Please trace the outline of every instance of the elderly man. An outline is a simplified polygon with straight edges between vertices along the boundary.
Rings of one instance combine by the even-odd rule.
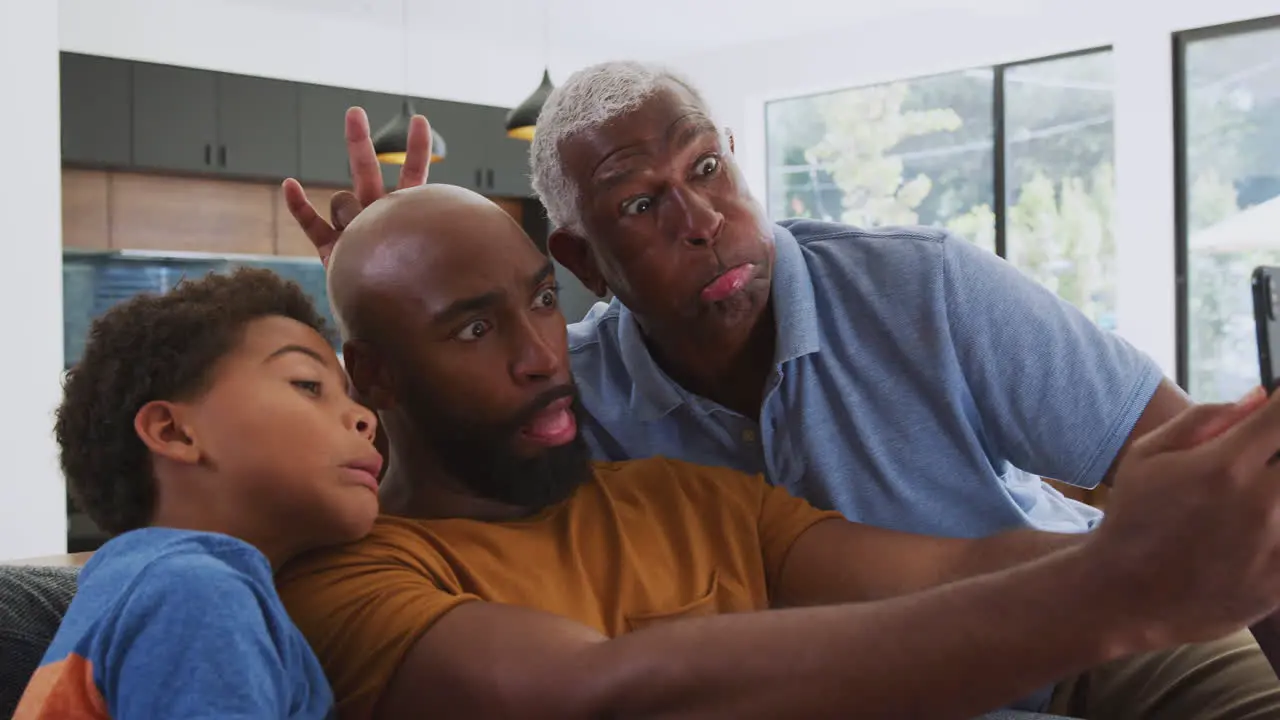
[[[943,536],[980,537],[1017,526],[1076,533],[1094,528],[1101,513],[1065,498],[1039,480],[1047,476],[1085,487],[1111,481],[1135,440],[1190,406],[1187,398],[1144,356],[996,257],[952,235],[930,228],[865,229],[803,220],[771,224],[742,181],[732,158],[733,139],[719,130],[696,90],[663,70],[635,63],[606,63],[577,72],[548,98],[532,148],[534,183],[554,226],[549,251],[594,293],[616,295],[569,329],[570,357],[586,411],[583,431],[597,459],[665,456],[752,472],[852,521]],[[1203,717],[1215,698],[1233,696],[1267,717],[1280,717],[1280,685],[1247,633],[1189,648],[1157,665],[1113,664],[1086,684],[1060,683],[1051,708],[1097,715],[1110,698],[1141,695],[1163,717]],[[358,197],[334,198],[335,229],[318,218],[295,182],[285,186],[291,209],[324,257],[347,221],[382,193],[363,115],[349,117],[348,136]],[[404,184],[425,181],[426,126],[419,122]],[[1020,705],[1046,708],[1047,688]]]

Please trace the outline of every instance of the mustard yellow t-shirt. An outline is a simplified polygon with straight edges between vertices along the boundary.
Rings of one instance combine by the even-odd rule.
[[[407,651],[434,622],[459,603],[480,600],[524,606],[567,617],[613,637],[665,620],[769,608],[769,595],[793,542],[813,524],[839,514],[821,511],[754,476],[662,458],[595,465],[594,477],[570,499],[531,518],[505,523],[463,519],[419,520],[383,515],[367,538],[352,545],[313,553],[285,567],[276,581],[288,611],[316,651],[333,687],[342,718],[368,718]]]

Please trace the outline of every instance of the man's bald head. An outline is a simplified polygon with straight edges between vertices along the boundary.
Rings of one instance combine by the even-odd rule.
[[[329,261],[328,292],[344,339],[358,338],[377,343],[400,324],[397,313],[439,274],[449,272],[496,245],[507,251],[525,248],[537,252],[516,221],[490,200],[462,187],[433,184],[396,191],[368,207],[346,228]]]

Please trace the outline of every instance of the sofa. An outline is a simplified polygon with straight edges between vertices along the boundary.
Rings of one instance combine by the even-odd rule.
[[[0,565],[0,720],[9,720],[28,680],[40,661],[75,593],[78,568],[72,563],[65,567],[34,565]],[[1051,716],[1002,711],[984,717],[979,720],[1055,720]]]

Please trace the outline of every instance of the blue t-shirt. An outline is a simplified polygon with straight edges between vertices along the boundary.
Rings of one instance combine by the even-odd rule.
[[[80,574],[78,591],[52,643],[19,704],[14,720],[78,717],[87,719],[214,718],[325,720],[336,717],[333,696],[319,662],[279,601],[268,561],[255,547],[227,535],[163,528],[146,528],[119,535],[95,552]]]
[[[596,305],[585,320],[569,327],[571,359],[588,419],[583,431],[597,458],[615,460],[662,455],[761,474],[823,509],[836,509],[852,521],[939,536],[979,537],[1022,526],[1069,533],[1090,529],[1100,518],[1099,510],[1068,499],[1039,479],[1043,476],[1090,489],[1102,479],[1163,377],[1156,363],[1116,335],[1102,330],[1072,306],[991,253],[939,229],[919,227],[865,230],[839,224],[794,219],[775,226],[776,263],[771,291],[777,328],[776,354],[758,422],[682,389],[657,366],[647,349],[634,315],[617,301]]]

